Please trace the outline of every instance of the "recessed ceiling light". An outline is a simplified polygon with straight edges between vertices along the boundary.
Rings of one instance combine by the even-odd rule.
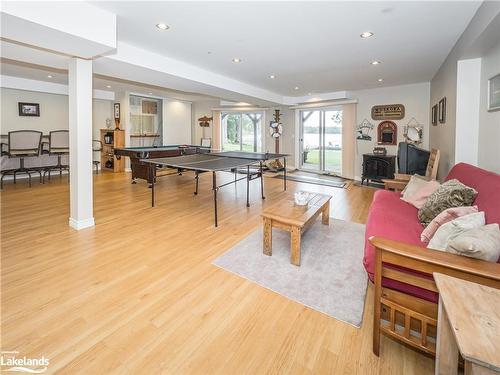
[[[293,90],[299,90],[299,87],[297,86],[293,88],[295,89]]]
[[[234,58],[233,57],[232,62],[236,63],[240,63],[242,60],[239,58]]]
[[[111,88],[111,86],[109,85],[106,86],[107,88]]]
[[[369,63],[372,65],[377,65],[381,64],[381,61],[380,61],[375,60]]]
[[[154,94],[151,92],[147,94],[152,95]]]
[[[375,34],[372,32],[367,31],[365,32],[364,32],[361,34],[360,35],[361,38],[366,39],[371,37]]]
[[[383,80],[384,79],[380,78],[379,77],[378,82],[383,82]]]
[[[272,74],[270,75],[269,76],[270,79],[275,79],[275,75]]]
[[[160,30],[167,30],[171,27],[164,23],[159,23],[155,25],[157,26],[156,27]]]
[[[51,75],[47,75],[47,78],[53,78],[53,76]]]

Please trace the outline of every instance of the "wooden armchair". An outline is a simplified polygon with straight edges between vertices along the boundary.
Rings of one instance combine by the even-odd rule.
[[[405,188],[409,181],[412,176],[407,174],[402,174],[396,173],[394,179],[383,179],[385,189],[388,190],[401,191]],[[439,163],[440,155],[440,151],[437,149],[432,149],[430,153],[429,159],[427,164],[425,177],[427,180],[431,180],[436,179]]]
[[[378,237],[371,237],[369,240],[376,249],[374,286],[375,284],[374,303],[373,340],[373,351],[378,357],[380,348],[380,333],[399,340],[430,355],[435,356],[436,350],[436,333],[438,309],[438,304],[391,289],[382,286],[382,278],[388,278],[434,292],[438,292],[437,288],[432,277],[403,272],[387,265],[396,265],[432,276],[433,271],[500,289],[500,264],[474,259],[439,251],[432,250]]]

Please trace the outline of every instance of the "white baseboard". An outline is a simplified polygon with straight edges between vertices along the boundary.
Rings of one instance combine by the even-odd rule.
[[[91,227],[95,225],[95,221],[93,217],[86,219],[81,220],[77,220],[73,218],[69,217],[69,225],[73,228],[77,230],[81,230],[82,229]]]

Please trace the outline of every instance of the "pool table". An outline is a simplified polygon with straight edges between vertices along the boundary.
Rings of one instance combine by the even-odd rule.
[[[140,161],[143,159],[170,157],[200,153],[209,153],[211,148],[193,145],[162,145],[164,146],[136,147],[115,148],[114,152],[118,159],[123,156],[129,157],[131,162],[132,178],[132,183],[136,183],[136,179],[143,179],[152,184],[151,180],[149,164]]]

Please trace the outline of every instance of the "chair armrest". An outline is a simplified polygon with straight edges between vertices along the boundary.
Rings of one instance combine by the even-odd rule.
[[[414,270],[430,274],[434,272],[439,272],[460,278],[464,278],[473,281],[477,279],[486,280],[485,284],[500,289],[500,264],[476,259],[432,249],[424,248],[397,241],[387,239],[381,237],[373,236],[368,239],[382,255],[376,257],[383,262],[394,264]]]
[[[397,180],[387,179],[382,179],[383,184],[384,182],[384,187],[386,190],[393,189],[396,191],[401,191],[405,188],[408,183],[408,181]]]
[[[396,173],[394,175],[394,179],[396,180],[409,181],[411,179],[412,175]]]

